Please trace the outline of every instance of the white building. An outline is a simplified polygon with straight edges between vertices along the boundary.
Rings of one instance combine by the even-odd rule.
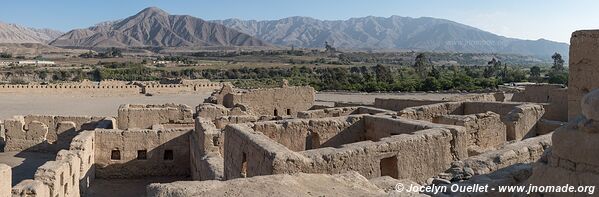
[[[55,65],[55,62],[51,61],[34,60],[26,60],[22,61],[18,61],[17,64],[22,65]]]

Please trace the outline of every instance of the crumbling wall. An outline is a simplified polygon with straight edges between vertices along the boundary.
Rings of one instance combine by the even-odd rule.
[[[222,155],[224,155],[224,134],[209,120],[199,117],[195,119],[195,130],[191,132],[190,139],[190,155],[191,175],[193,180],[218,180],[223,179],[224,161]]]
[[[414,107],[418,106],[435,104],[438,103],[452,102],[475,101],[497,101],[495,94],[468,94],[466,95],[459,95],[445,98],[438,100],[414,99],[385,98],[375,98],[374,106],[372,107],[396,111],[400,111],[410,107]]]
[[[560,89],[564,86],[560,84],[531,84],[529,85],[525,85],[525,87],[524,91],[522,91],[515,93],[514,94],[511,100],[511,101],[516,102],[524,102],[545,103],[549,103],[551,99],[551,92],[556,89]]]
[[[434,122],[434,119],[442,115],[446,115],[455,114],[459,115],[464,114],[465,108],[462,102],[446,102],[444,103],[440,103],[434,104],[415,107],[410,107],[400,111],[398,114],[401,117],[417,120],[424,120]]]
[[[218,119],[223,116],[249,116],[253,114],[254,114],[249,107],[244,105],[240,104],[232,108],[227,108],[221,105],[219,105],[211,103],[203,103],[196,106],[196,112],[195,116],[198,117],[206,118],[211,120],[214,121]]]
[[[511,112],[514,108],[515,107],[526,103],[518,102],[464,102],[464,109],[463,114],[473,114],[484,113],[488,111],[490,111],[498,114],[502,116],[503,116]]]
[[[343,107],[329,108],[313,110],[304,111],[298,112],[297,117],[300,118],[308,119],[313,118],[318,118],[333,117],[346,116],[351,114],[355,114],[359,107],[355,106],[357,107]]]
[[[540,104],[512,102],[449,102],[447,103],[441,103],[416,107],[410,107],[398,112],[398,116],[419,120],[424,120],[434,122],[439,122],[439,118],[446,115],[461,115],[485,113],[490,111],[500,115],[502,122],[506,125],[507,131],[507,140],[520,140],[527,137],[535,136],[537,135],[536,126],[539,120],[544,116],[545,112],[544,107]]]
[[[223,105],[228,108],[232,108],[240,104],[246,105],[253,111],[254,115],[263,115],[286,116],[295,116],[300,111],[305,111],[309,109],[313,106],[315,98],[315,93],[313,88],[308,86],[304,86],[300,87],[287,87],[264,89],[256,89],[241,93],[230,93],[225,95],[224,98]]]
[[[12,172],[11,167],[5,164],[0,163],[0,177],[3,177],[1,178],[0,179],[0,197],[10,197],[11,195],[10,190],[11,192],[11,188]]]
[[[81,196],[85,196],[87,190],[95,179],[95,164],[94,166],[95,158],[95,148],[94,144],[95,138],[95,133],[92,131],[83,131],[73,139],[69,149],[74,152],[81,162],[79,176],[79,189]]]
[[[93,149],[94,133],[91,131],[83,131],[74,138],[69,150],[60,150],[57,154],[55,161],[48,161],[37,169],[34,176],[34,180],[23,180],[11,189],[13,196],[65,196],[85,196],[89,187],[94,178],[94,156]]]
[[[15,117],[15,119],[5,120],[6,132],[6,138],[7,142],[4,148],[5,151],[21,151],[25,150],[30,151],[48,151],[46,140],[48,133],[48,127],[44,124],[38,121],[34,121],[29,124],[27,129],[24,131],[25,122],[22,116],[20,117]]]
[[[319,118],[334,117],[344,116],[358,114],[381,114],[394,115],[397,113],[392,111],[388,110],[371,107],[361,106],[356,106],[354,107],[342,107],[328,108],[298,112],[297,117],[307,119]]]
[[[13,187],[11,192],[13,197],[54,197],[50,195],[50,190],[47,185],[45,185],[42,181],[36,180],[27,179],[22,181]]]
[[[551,134],[548,134],[519,141],[500,147],[496,150],[486,152],[460,161],[463,162],[465,167],[469,167],[474,171],[474,175],[478,175],[487,174],[506,167],[519,163],[533,163],[540,159],[546,149],[547,149],[552,145]]]
[[[112,118],[85,116],[57,116],[35,115],[28,115],[26,116],[15,116],[14,118],[5,121],[6,126],[7,140],[5,151],[25,151],[48,152],[55,152],[62,149],[68,149],[73,138],[80,132],[86,130],[92,130],[96,128],[112,128],[115,120]]]
[[[193,124],[193,114],[192,110],[189,106],[180,104],[174,104],[155,105],[145,105],[125,104],[120,106],[118,110],[118,128],[123,130],[128,129],[148,129],[157,124]]]
[[[437,118],[437,123],[462,126],[466,128],[468,133],[466,136],[469,156],[476,155],[491,150],[500,145],[506,142],[506,127],[503,123],[499,114],[491,112],[483,113],[467,115],[445,115]]]
[[[80,195],[79,181],[81,161],[74,151],[62,150],[57,156],[55,161],[48,161],[37,169],[34,180],[40,181],[49,188],[49,196],[65,197],[68,196],[76,196]]]
[[[133,130],[99,129],[95,130],[95,151],[96,177],[101,178],[137,178],[151,176],[185,176],[190,175],[190,146],[189,133],[194,129],[186,128],[178,129],[150,130]]]
[[[235,124],[252,122],[256,122],[260,120],[259,117],[250,115],[240,115],[236,116],[223,116],[219,117],[215,120],[214,121],[216,128],[221,129],[225,127],[226,125],[231,124]]]
[[[507,132],[507,140],[520,140],[537,135],[536,128],[538,122],[542,117],[545,111],[541,105],[535,104],[526,104],[517,106],[504,117],[502,121],[506,124]]]
[[[179,181],[171,183],[152,183],[147,188],[147,196],[152,197],[193,196],[324,196],[389,196],[384,191],[378,188],[367,179],[356,172],[347,172],[347,173],[331,175],[329,174],[306,174],[302,173],[292,174],[283,174],[253,177],[245,179],[237,179],[225,181]]]
[[[149,84],[142,87],[142,93],[147,94],[171,94],[192,93],[202,93],[212,89],[212,90],[221,88],[224,84],[217,82],[205,82],[200,84]]]
[[[299,166],[304,165],[305,159],[300,155],[290,150],[286,147],[275,142],[260,132],[257,132],[247,125],[241,124],[237,124],[225,126],[225,152],[224,156],[225,170],[225,179],[228,180],[236,178],[285,173],[299,172]]]
[[[49,85],[0,85],[0,93],[10,93],[33,94],[74,94],[97,95],[139,95],[140,91],[140,87],[133,85],[80,85],[58,84],[51,84]]]
[[[400,111],[406,108],[411,107],[434,104],[439,103],[449,102],[450,101],[438,100],[433,100],[411,99],[407,99],[387,98],[375,98],[375,101],[373,107],[390,110],[395,111]]]
[[[566,88],[563,88],[559,89],[554,89],[550,91],[549,96],[550,94],[549,106],[546,107],[546,111],[544,117],[545,119],[566,122],[568,121],[568,89]]]
[[[595,55],[599,53],[599,39],[596,38],[599,36],[599,31],[595,30],[581,30],[572,33],[570,44],[569,69],[568,92],[568,120],[572,120],[581,113],[581,106],[580,108],[581,99],[584,95],[599,87],[599,81],[595,80],[597,75],[597,70],[599,62],[599,56]]]
[[[253,124],[253,129],[262,133],[282,145],[294,151],[300,151],[323,147],[335,147],[340,145],[365,140],[363,123],[360,116],[345,116],[343,117],[337,117],[317,119],[298,119],[278,121],[257,122]]]
[[[452,134],[449,130],[437,128],[418,131],[408,134],[401,134],[383,138],[377,142],[371,142],[367,141],[344,145],[338,148],[324,148],[305,151],[300,153],[312,160],[311,167],[307,167],[303,172],[314,173],[331,173],[335,174],[345,172],[349,170],[355,170],[367,178],[371,178],[385,175],[400,179],[408,179],[420,182],[425,182],[426,178],[443,171],[448,167],[453,160],[453,155],[451,149]]]
[[[269,130],[252,129],[252,124],[246,124],[228,125],[225,129],[225,179],[271,174],[303,172],[312,173],[341,173],[350,170],[355,170],[366,177],[377,177],[383,175],[392,176],[396,178],[409,178],[413,180],[423,181],[428,177],[445,170],[451,162],[466,156],[465,138],[466,132],[464,127],[436,124],[428,122],[379,116],[365,115],[319,119],[293,120],[274,122],[259,122],[253,127]],[[336,130],[340,130],[348,124],[353,125],[360,125],[353,132],[364,134],[370,129],[376,129],[381,133],[387,132],[393,134],[373,141],[364,139],[343,144],[332,147],[321,147],[304,151],[299,147],[291,147],[282,145],[278,138],[273,139],[268,135],[289,135],[285,132],[298,133],[302,130],[308,130],[314,132]],[[292,148],[299,148],[300,152],[294,152]],[[285,137],[292,139],[303,140],[297,137]],[[394,125],[403,125],[398,128]]]
[[[456,160],[463,159],[468,157],[468,144],[469,136],[466,128],[462,126],[449,125],[443,124],[438,124],[426,121],[415,120],[404,118],[395,118],[387,116],[380,116],[366,115],[364,117],[366,137],[368,140],[377,141],[383,138],[401,134],[410,134],[420,130],[433,129],[446,129],[450,131],[452,135],[451,149],[453,157]]]

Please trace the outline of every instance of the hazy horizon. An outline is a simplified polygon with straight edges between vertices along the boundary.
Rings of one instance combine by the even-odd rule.
[[[128,1],[124,2],[113,0],[96,2],[69,0],[60,0],[48,2],[16,1],[4,2],[0,10],[0,21],[7,23],[12,23],[35,28],[49,28],[66,32],[75,29],[88,27],[101,22],[121,19],[132,15],[147,7],[158,7],[172,14],[183,15],[190,15],[207,20],[220,20],[234,18],[245,20],[275,20],[288,17],[303,16],[323,20],[343,20],[368,16],[389,17],[393,15],[416,18],[421,17],[430,17],[450,20],[503,36],[531,40],[544,39],[561,42],[569,43],[570,35],[574,30],[599,28],[599,24],[592,24],[591,20],[584,19],[599,18],[599,12],[595,12],[592,5],[599,5],[599,3],[587,0],[570,3],[555,0],[545,1],[536,0],[523,2],[512,0],[488,2],[474,2],[466,0],[443,1],[437,0],[427,0],[418,2],[383,0],[379,1],[375,4],[364,1],[350,0],[342,3],[329,1],[308,0],[299,2],[266,0],[260,0],[251,2],[228,0],[215,2],[209,1],[169,1],[165,0],[147,1]],[[28,9],[27,13],[22,11]]]

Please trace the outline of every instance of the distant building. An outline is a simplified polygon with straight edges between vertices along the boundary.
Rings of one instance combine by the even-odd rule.
[[[26,60],[22,61],[18,61],[17,64],[22,65],[55,65],[55,62],[51,61],[34,60]]]

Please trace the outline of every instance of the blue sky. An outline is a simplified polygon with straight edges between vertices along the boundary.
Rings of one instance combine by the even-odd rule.
[[[146,7],[153,6],[159,7],[172,14],[186,14],[209,20],[214,19],[239,18],[244,19],[278,19],[291,16],[307,16],[319,19],[333,20],[369,16],[380,16],[387,17],[393,15],[416,17],[426,16],[447,19],[473,26],[494,33],[510,37],[526,39],[536,39],[543,38],[563,42],[569,42],[570,33],[578,29],[588,29],[599,28],[599,1],[587,0],[575,0],[571,1],[559,0],[376,0],[191,0],[53,0],[7,0],[0,3],[0,21],[39,28],[50,28],[66,31],[76,28],[84,28],[103,21],[119,19],[132,15]]]

